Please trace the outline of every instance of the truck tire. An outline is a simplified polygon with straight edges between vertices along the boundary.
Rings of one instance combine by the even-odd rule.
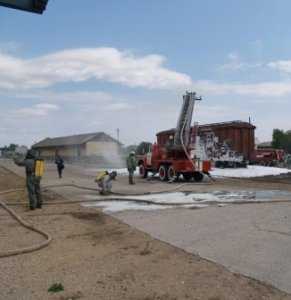
[[[173,166],[169,166],[167,173],[169,181],[173,181],[176,180],[177,176],[176,172]]]
[[[197,182],[201,182],[203,179],[204,175],[200,172],[194,172],[193,177],[196,183]]]
[[[161,165],[159,168],[159,177],[161,181],[166,181],[168,180],[167,167],[165,165]]]
[[[192,179],[193,175],[192,173],[183,173],[183,179],[186,181],[190,181]]]
[[[141,178],[147,178],[148,172],[144,165],[145,164],[140,164],[139,167],[139,174]]]

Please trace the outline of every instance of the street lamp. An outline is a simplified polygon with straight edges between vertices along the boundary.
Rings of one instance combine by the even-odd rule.
[[[23,10],[35,13],[42,14],[45,9],[48,2],[48,0],[0,0],[0,6],[5,6],[11,8]]]

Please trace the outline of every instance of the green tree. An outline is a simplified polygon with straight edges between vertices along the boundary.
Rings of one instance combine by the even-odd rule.
[[[273,132],[272,143],[272,147],[275,148],[283,148],[285,141],[285,134],[283,130],[278,129],[274,129]]]
[[[273,148],[280,149],[284,149],[286,152],[291,153],[291,131],[287,131],[285,132],[282,130],[278,129],[274,129],[273,131],[272,146]]]
[[[11,144],[8,146],[8,150],[14,152],[18,146],[17,144]]]
[[[285,146],[285,150],[289,153],[291,153],[291,131],[289,131],[285,133],[285,144],[286,142]]]

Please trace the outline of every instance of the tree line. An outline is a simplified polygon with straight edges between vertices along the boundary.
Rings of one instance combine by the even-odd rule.
[[[287,152],[291,154],[291,130],[286,131],[278,129],[274,129],[273,131],[272,142],[272,147],[278,149],[283,149]]]

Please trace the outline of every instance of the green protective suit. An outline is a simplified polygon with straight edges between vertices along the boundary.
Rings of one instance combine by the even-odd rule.
[[[41,208],[42,204],[42,200],[40,186],[41,177],[36,177],[35,174],[35,158],[26,156],[24,159],[19,157],[14,158],[14,162],[19,166],[21,166],[25,167],[26,177],[26,185],[28,193],[29,203],[30,209]]]
[[[130,154],[127,159],[127,167],[129,174],[129,184],[134,184],[133,176],[134,174],[135,169],[136,171],[137,164],[136,159],[134,154]]]

